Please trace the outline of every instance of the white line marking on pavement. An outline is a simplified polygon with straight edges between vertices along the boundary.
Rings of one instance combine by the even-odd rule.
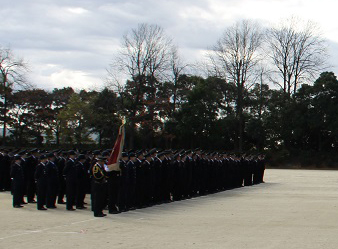
[[[69,224],[62,225],[49,228],[47,228],[40,230],[31,231],[27,231],[23,233],[13,235],[5,237],[0,238],[0,240],[3,240],[11,238],[20,236],[27,235],[31,234],[44,232],[49,230],[58,228],[70,226],[76,224],[87,222],[95,220],[98,220],[95,218],[92,219],[84,220],[83,221],[73,222]],[[62,233],[76,233],[81,234],[81,232],[59,232]],[[59,233],[57,232],[51,232],[54,233]]]

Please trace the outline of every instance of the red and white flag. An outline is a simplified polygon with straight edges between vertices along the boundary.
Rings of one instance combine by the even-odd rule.
[[[107,166],[110,172],[111,171],[120,171],[119,162],[122,155],[123,147],[124,146],[125,132],[124,122],[123,120],[122,124],[119,129],[119,133],[112,151],[110,156],[108,160]]]

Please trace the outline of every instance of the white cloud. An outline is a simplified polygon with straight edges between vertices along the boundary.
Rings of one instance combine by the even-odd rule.
[[[83,71],[76,71],[65,69],[66,70],[62,70],[52,73],[50,76],[51,85],[49,86],[52,88],[60,88],[64,86],[70,86],[74,89],[87,89],[93,85],[97,80],[97,79],[88,73]]]
[[[30,61],[32,70],[31,78],[38,86],[50,89],[54,87],[73,85],[77,87],[89,87],[94,84],[100,84],[105,76],[105,70],[118,49],[122,35],[141,22],[157,24],[163,27],[182,51],[185,61],[193,61],[202,58],[203,51],[214,44],[225,29],[239,19],[255,19],[269,26],[293,15],[305,19],[309,19],[318,23],[324,36],[334,42],[338,42],[338,25],[333,19],[338,6],[338,2],[331,0],[208,0],[183,1],[175,0],[168,1],[146,0],[116,0],[112,1],[104,0],[75,0],[71,1],[65,0],[54,1],[50,0],[14,0],[3,3],[0,10],[2,21],[0,28],[0,45],[6,46],[10,45],[14,52]],[[331,49],[333,57],[337,55],[335,47]]]
[[[70,7],[65,9],[71,13],[76,14],[83,14],[88,12],[89,11],[85,9],[80,7]]]

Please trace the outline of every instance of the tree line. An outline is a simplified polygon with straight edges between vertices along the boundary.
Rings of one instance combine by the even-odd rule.
[[[11,135],[7,142],[17,146],[32,144],[39,146],[46,144],[58,146],[90,146],[108,147],[112,146],[122,116],[127,117],[126,134],[126,148],[194,148],[198,147],[208,150],[221,150],[239,152],[257,152],[268,151],[272,157],[270,161],[293,158],[303,162],[314,162],[314,158],[327,162],[327,155],[334,154],[337,145],[336,118],[336,99],[338,87],[336,76],[327,70],[326,43],[316,31],[315,25],[310,22],[301,25],[293,19],[281,24],[277,27],[265,29],[250,21],[241,21],[226,29],[221,37],[206,54],[206,60],[198,63],[186,63],[179,54],[179,49],[159,25],[140,24],[123,36],[121,48],[114,57],[108,68],[107,80],[103,89],[93,91],[83,90],[76,92],[70,87],[49,91],[28,87],[17,90],[14,86],[19,84],[22,78],[19,69],[25,69],[25,64],[11,67],[17,75],[5,74],[6,63],[2,60],[0,70],[2,74],[1,105],[1,121],[5,129],[8,125]],[[334,157],[330,157],[331,163],[335,162]],[[0,56],[5,57],[3,48]],[[3,136],[3,143],[7,137]]]

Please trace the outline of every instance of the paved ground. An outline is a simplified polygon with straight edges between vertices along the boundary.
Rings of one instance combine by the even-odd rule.
[[[0,193],[0,249],[8,249],[71,248],[172,248],[201,248],[206,249],[227,248],[231,249],[240,248],[260,249],[271,248],[285,249],[302,248],[338,248],[338,171],[286,170],[267,170],[265,184],[233,190],[188,200],[161,205],[102,218],[94,218],[89,210],[66,211],[64,206],[59,205],[57,210],[37,211],[35,205],[29,204],[21,209],[12,209],[11,204],[11,195],[7,193]]]

